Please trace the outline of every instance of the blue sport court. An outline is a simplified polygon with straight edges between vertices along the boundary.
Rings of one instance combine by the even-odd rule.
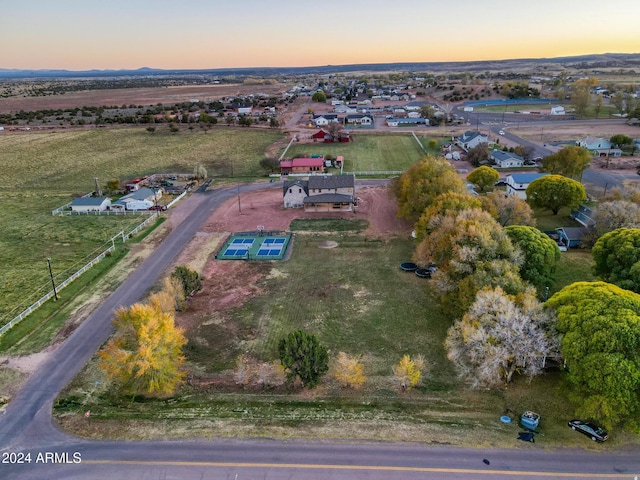
[[[282,260],[286,253],[291,238],[291,234],[287,232],[244,232],[232,234],[227,240],[216,257],[220,260]]]

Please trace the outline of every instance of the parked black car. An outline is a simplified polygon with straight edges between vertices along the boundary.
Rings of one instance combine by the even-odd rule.
[[[594,441],[603,442],[608,439],[608,433],[598,426],[592,423],[575,419],[568,422],[568,426],[575,430],[580,432],[589,437]]]

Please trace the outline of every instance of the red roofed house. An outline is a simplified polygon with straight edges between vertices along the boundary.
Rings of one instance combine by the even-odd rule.
[[[292,160],[285,160],[280,162],[281,174],[286,175],[290,173],[324,173],[324,158],[320,157],[316,158],[308,158],[295,158]]]

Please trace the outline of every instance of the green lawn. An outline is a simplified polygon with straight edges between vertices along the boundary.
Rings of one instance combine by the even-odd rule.
[[[5,322],[42,295],[50,286],[46,258],[51,258],[52,269],[57,281],[61,281],[105,247],[108,240],[122,230],[130,230],[145,218],[140,216],[112,217],[87,217],[51,216],[51,210],[71,201],[73,195],[86,193],[94,189],[94,176],[104,185],[109,178],[128,179],[156,172],[192,172],[195,164],[204,163],[210,176],[258,176],[262,174],[259,163],[267,147],[283,135],[277,132],[245,129],[214,129],[206,133],[178,133],[159,132],[152,134],[141,128],[129,128],[19,134],[7,134],[0,136],[2,159],[0,226],[3,232],[0,245],[2,251],[3,267],[0,277],[0,325]]]
[[[300,224],[297,229],[307,228],[307,234],[295,234],[292,257],[287,262],[255,262],[252,267],[265,276],[258,284],[262,292],[240,307],[227,312],[199,311],[199,326],[190,332],[185,356],[196,381],[214,378],[233,368],[237,355],[248,354],[266,362],[277,358],[277,342],[290,331],[301,328],[316,334],[334,357],[340,351],[362,355],[368,381],[360,391],[343,390],[327,379],[314,391],[301,393],[285,389],[243,388],[224,382],[197,388],[185,385],[177,396],[167,399],[134,399],[114,396],[94,359],[60,397],[53,411],[64,427],[84,436],[128,438],[205,435],[213,428],[216,436],[273,436],[405,440],[473,446],[516,446],[518,424],[502,425],[498,417],[504,413],[516,418],[527,408],[539,412],[543,419],[537,441],[545,446],[589,446],[589,441],[565,427],[575,406],[568,398],[569,389],[560,371],[553,371],[530,382],[517,377],[510,387],[491,391],[473,390],[460,383],[442,345],[452,319],[439,306],[430,289],[430,281],[400,270],[399,264],[411,258],[415,246],[412,240],[375,241],[344,230],[314,235],[315,226]],[[425,356],[426,369],[421,387],[403,395],[391,377],[391,367],[405,354]],[[622,432],[608,443],[612,447],[630,440]],[[331,249],[318,248],[320,242],[335,241],[339,247]],[[83,421],[82,412],[92,410],[91,422]]]
[[[355,135],[353,142],[341,143],[293,144],[287,152],[286,157],[293,158],[298,156],[319,154],[339,156],[344,156],[344,171],[392,171],[403,170],[425,155],[413,136],[409,134],[405,135]]]

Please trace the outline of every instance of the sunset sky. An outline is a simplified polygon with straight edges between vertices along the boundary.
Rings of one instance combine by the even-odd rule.
[[[539,0],[532,2],[517,0],[451,0],[447,1],[407,0],[400,2],[372,0],[21,0],[0,0],[0,68],[27,69],[134,69],[142,67],[189,69],[301,66],[371,63],[454,61],[555,57],[595,53],[640,53],[640,0]]]

